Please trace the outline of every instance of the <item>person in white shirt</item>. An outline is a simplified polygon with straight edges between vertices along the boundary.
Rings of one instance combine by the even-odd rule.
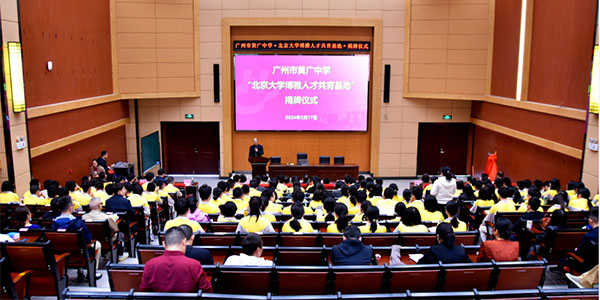
[[[433,184],[431,191],[431,195],[435,196],[439,203],[444,205],[449,201],[453,199],[453,196],[456,191],[456,179],[454,179],[449,167],[445,166],[440,169],[440,172],[443,177],[439,177]]]
[[[233,255],[228,257],[224,264],[225,265],[232,265],[255,266],[273,266],[273,261],[262,258],[263,246],[262,239],[258,234],[254,233],[249,233],[242,242],[242,253],[239,255]]]

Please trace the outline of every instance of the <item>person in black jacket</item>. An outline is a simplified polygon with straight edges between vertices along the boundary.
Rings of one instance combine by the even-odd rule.
[[[467,255],[465,249],[461,246],[457,246],[455,243],[455,236],[453,230],[452,225],[448,223],[442,223],[437,226],[436,232],[438,244],[431,247],[428,251],[418,262],[418,264],[437,264],[438,262],[447,263],[471,263],[472,261]]]
[[[200,262],[202,266],[207,265],[213,265],[214,261],[212,256],[209,250],[204,249],[197,247],[193,247],[194,235],[193,231],[191,227],[187,225],[181,225],[177,227],[179,227],[184,233],[186,240],[186,249],[185,256],[196,260]]]
[[[130,221],[135,217],[135,211],[132,206],[130,202],[126,197],[127,193],[127,190],[123,184],[119,183],[113,183],[113,196],[106,200],[105,208],[106,212],[127,212]]]
[[[357,226],[352,225],[345,228],[343,234],[343,240],[339,245],[333,246],[331,256],[331,261],[333,265],[368,265],[372,263],[373,252],[372,248],[365,246],[362,242],[361,232]]]
[[[74,206],[70,196],[66,195],[57,199],[57,206],[61,213],[61,215],[55,218],[51,226],[52,230],[65,229],[68,231],[81,231],[83,235],[83,238],[86,244],[90,243],[92,239],[92,235],[82,219],[77,218],[73,216]],[[95,255],[96,270],[98,269],[101,246],[100,242],[96,241],[92,245],[94,253],[91,249],[89,254]],[[83,276],[82,270],[78,270],[78,279],[81,280]],[[97,271],[95,275],[96,279],[100,279],[103,275]]]
[[[253,143],[250,147],[249,150],[249,158],[254,157],[260,157],[264,154],[264,150],[262,145],[260,145],[257,138],[255,138],[253,139]]]

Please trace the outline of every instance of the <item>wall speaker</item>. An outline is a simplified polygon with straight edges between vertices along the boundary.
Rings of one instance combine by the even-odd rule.
[[[386,63],[384,70],[384,89],[383,102],[385,103],[389,103],[390,99],[390,79],[391,69],[391,65],[387,64]]]
[[[219,68],[219,64],[213,64],[213,77],[214,87],[213,85],[214,93],[214,102],[216,103],[220,102],[220,85]]]

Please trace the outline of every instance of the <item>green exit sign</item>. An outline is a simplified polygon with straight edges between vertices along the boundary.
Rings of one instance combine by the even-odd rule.
[[[185,114],[185,118],[188,119],[194,119],[194,114]]]
[[[452,120],[452,115],[443,115],[443,119],[446,120]]]

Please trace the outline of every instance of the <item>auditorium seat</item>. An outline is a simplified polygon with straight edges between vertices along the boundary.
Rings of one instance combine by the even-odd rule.
[[[12,272],[19,273],[24,272],[29,270],[33,271],[30,280],[30,285],[29,292],[31,296],[58,296],[67,284],[65,268],[66,261],[69,255],[68,253],[55,255],[50,241],[40,243],[2,243],[2,256],[19,263],[12,264]]]
[[[363,266],[338,266],[332,268],[335,275],[335,286],[334,291],[344,293],[380,293],[382,289],[382,283],[385,267],[383,266],[369,266],[368,268]]]
[[[253,267],[247,266],[243,267],[235,266],[216,266],[213,277],[213,290],[216,291],[237,294],[263,295],[272,290],[271,283],[274,276],[274,268],[268,267]]]
[[[110,261],[114,263],[118,262],[118,255],[117,251],[118,245],[118,241],[113,239],[113,235],[111,231],[107,220],[101,221],[87,222],[85,223],[92,236],[92,238],[100,242],[102,247],[101,249],[102,253],[109,253]]]
[[[141,283],[144,265],[132,265],[116,264],[108,263],[106,267],[109,279],[109,282],[111,291],[120,291],[127,292],[131,290],[139,291],[139,287]]]
[[[442,264],[442,281],[441,285],[443,291],[463,291],[472,289],[487,290],[491,286],[492,278],[492,274],[494,267],[492,263],[467,263],[463,264]]]
[[[320,295],[328,293],[328,287],[330,272],[329,267],[311,268],[309,270],[292,267],[279,267],[278,265],[277,270],[278,280],[279,284],[276,293],[279,295]]]
[[[67,268],[82,268],[86,270],[90,288],[91,287],[96,287],[96,280],[95,276],[96,270],[96,266],[94,254],[93,240],[88,244],[85,243],[82,231],[71,232],[59,231],[47,231],[45,234],[46,239],[52,242],[52,246],[56,254],[61,254],[66,253],[70,254],[67,263]]]
[[[496,290],[512,290],[533,288],[537,286],[542,286],[545,278],[546,261],[518,261],[516,262],[500,262],[496,263],[497,268],[497,281],[494,288]]]
[[[328,263],[328,256],[327,249],[323,246],[322,248],[316,247],[301,247],[303,248],[295,247],[280,247],[282,248],[276,247],[274,263],[278,265],[299,266],[326,266]]]
[[[553,245],[544,245],[544,251],[541,255],[550,263],[556,263],[560,258],[566,257],[567,253],[573,251],[579,244],[582,238],[589,230],[577,229],[562,229],[554,232],[555,235]]]
[[[437,290],[438,282],[438,276],[441,266],[439,265],[409,265],[400,267],[392,266],[389,268],[391,275],[389,292],[394,293],[404,292],[404,291],[409,290],[412,292],[429,292]]]
[[[0,260],[0,272],[1,270],[0,278],[2,282],[2,288],[0,291],[0,299],[13,299],[15,300],[27,298],[29,297],[29,290],[30,278],[33,272],[30,270],[26,270],[21,272],[15,273],[10,273],[10,263],[6,257],[2,257]]]

